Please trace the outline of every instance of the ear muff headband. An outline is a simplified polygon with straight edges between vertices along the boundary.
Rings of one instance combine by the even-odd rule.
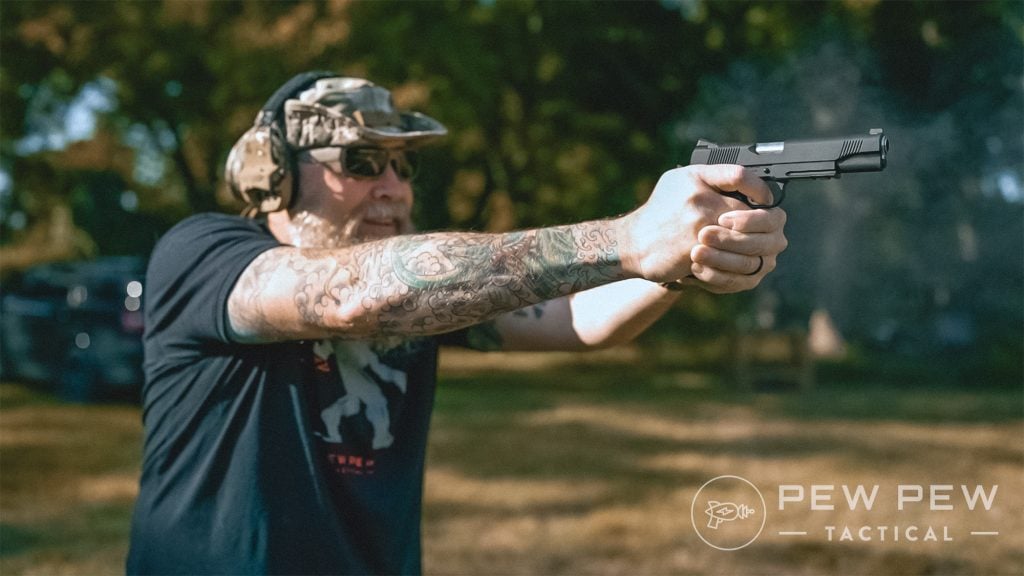
[[[311,71],[296,75],[284,84],[269,98],[261,109],[257,119],[257,123],[269,124],[275,121],[283,109],[285,102],[302,91],[310,87],[318,80],[337,76],[337,74],[327,71]]]
[[[334,72],[325,71],[310,71],[295,76],[279,88],[262,107],[252,127],[232,147],[227,160],[225,174],[234,195],[246,204],[245,215],[253,217],[259,214],[277,211],[289,207],[294,191],[292,156],[288,150],[283,127],[280,121],[285,102],[320,79],[337,76]]]

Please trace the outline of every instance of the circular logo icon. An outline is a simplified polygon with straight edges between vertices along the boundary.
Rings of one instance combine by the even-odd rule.
[[[710,546],[719,550],[732,551],[743,548],[754,542],[764,528],[766,521],[766,506],[762,494],[754,484],[740,476],[724,475],[709,480],[698,489],[691,505],[691,521],[700,539]]]

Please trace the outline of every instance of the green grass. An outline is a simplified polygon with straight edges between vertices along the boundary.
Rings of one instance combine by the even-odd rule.
[[[81,406],[60,404],[50,396],[16,384],[2,384],[0,388],[0,574],[41,573],[74,574],[123,572],[123,559],[137,477],[141,443],[141,423],[138,409],[131,406]]]
[[[718,574],[1018,574],[1024,572],[1024,395],[1021,385],[959,384],[825,367],[812,391],[756,392],[735,390],[714,371],[696,371],[670,360],[629,355],[470,355],[445,353],[429,451],[424,517],[425,568],[433,574]],[[141,447],[140,411],[132,405],[71,406],[13,382],[0,385],[0,574],[122,574]],[[941,515],[880,510],[871,523],[943,523],[1000,527],[1000,537],[935,546],[894,543],[826,542],[819,534],[796,542],[767,533],[749,548],[730,554],[711,549],[697,540],[689,516],[689,501],[701,483],[719,474],[739,474],[767,487],[781,483],[959,483],[1000,484],[998,507],[986,516],[957,511]],[[820,523],[821,514],[773,513],[772,522]],[[857,524],[867,519],[839,510],[828,521]]]

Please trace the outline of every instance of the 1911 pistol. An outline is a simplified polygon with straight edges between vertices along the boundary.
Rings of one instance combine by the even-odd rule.
[[[690,164],[740,164],[767,182],[773,182],[777,184],[773,189],[773,203],[760,205],[737,191],[722,193],[743,202],[752,208],[772,208],[781,204],[785,197],[785,187],[791,180],[839,178],[845,172],[875,172],[885,169],[889,143],[883,129],[872,129],[867,136],[855,136],[831,139],[818,139],[731,145],[720,145],[700,139],[691,155]]]

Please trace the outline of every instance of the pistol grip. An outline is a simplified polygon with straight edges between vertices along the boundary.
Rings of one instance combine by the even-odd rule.
[[[733,198],[742,202],[752,209],[770,209],[779,206],[785,198],[785,182],[778,182],[776,187],[771,187],[772,181],[765,182],[772,188],[773,196],[773,202],[769,204],[760,204],[753,201],[745,195],[737,191],[730,191],[722,192],[723,195]]]

